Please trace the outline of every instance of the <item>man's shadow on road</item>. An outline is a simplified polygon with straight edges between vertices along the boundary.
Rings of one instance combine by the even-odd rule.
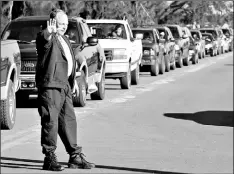
[[[43,161],[39,160],[23,159],[7,157],[1,157],[1,168],[5,167],[8,168],[28,169],[35,170],[42,170]],[[132,168],[124,167],[110,166],[100,165],[96,165],[95,169],[96,168],[103,169],[129,171],[135,172],[150,173],[170,174],[187,174],[185,173],[174,172],[166,171],[152,170],[146,169]],[[63,162],[60,162],[60,164],[67,166],[67,163]],[[21,163],[15,163],[16,161],[20,162],[24,162],[23,164]],[[31,163],[29,164],[25,164],[25,162]],[[30,164],[32,163],[37,163],[35,164]],[[84,170],[82,169],[77,169],[80,170]]]
[[[177,119],[191,120],[196,122],[200,124],[207,125],[220,126],[233,127],[233,111],[200,111],[202,112],[190,113],[165,113],[164,116]]]

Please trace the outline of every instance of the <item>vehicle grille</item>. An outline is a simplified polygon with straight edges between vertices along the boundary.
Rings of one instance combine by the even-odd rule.
[[[30,72],[35,72],[36,66],[36,61],[22,61],[21,64],[21,72],[27,72],[25,73]]]
[[[112,50],[104,50],[105,56],[107,61],[113,60],[113,54]]]

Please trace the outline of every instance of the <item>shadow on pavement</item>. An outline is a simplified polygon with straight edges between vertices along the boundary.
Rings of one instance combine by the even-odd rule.
[[[234,66],[233,64],[225,64],[225,66]]]
[[[16,103],[16,108],[37,108],[38,107],[37,104],[37,99],[35,98],[31,98],[27,101],[22,101],[24,102],[21,101],[20,103],[19,99]]]
[[[34,170],[42,170],[43,161],[39,160],[23,159],[7,157],[1,157],[1,165],[0,167],[15,168],[33,169]],[[151,170],[146,169],[132,168],[124,167],[110,166],[100,165],[96,165],[96,168],[104,169],[121,170],[125,171],[140,172],[148,173],[172,174],[186,174],[188,173],[172,172],[167,171]],[[33,163],[40,163],[41,165],[28,164],[24,164],[14,163],[14,161],[26,162]],[[12,162],[10,163],[2,162],[3,160],[10,161]],[[65,165],[67,165],[68,164],[64,162],[60,162],[60,164]]]
[[[201,111],[203,112],[189,113],[165,113],[164,116],[173,118],[177,119],[181,119],[190,120],[194,121],[200,124],[206,125],[221,126],[233,127],[233,111]]]

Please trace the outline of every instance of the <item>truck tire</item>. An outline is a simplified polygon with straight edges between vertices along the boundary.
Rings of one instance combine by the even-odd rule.
[[[120,78],[120,84],[122,89],[130,89],[131,85],[131,64],[129,61],[129,66],[128,71],[126,75],[126,76]]]
[[[156,58],[155,63],[153,66],[152,64],[150,68],[152,68],[150,70],[151,76],[157,76],[159,73],[159,63],[157,58]]]
[[[101,80],[100,82],[96,83],[96,85],[98,89],[96,92],[90,94],[91,99],[94,100],[103,100],[105,97],[105,70],[103,67],[103,70]]]
[[[77,80],[77,82],[79,90],[79,94],[78,95],[76,90],[76,92],[73,96],[73,105],[76,107],[84,107],[86,105],[87,87],[85,79],[85,75],[83,69],[81,72],[81,76],[75,80]]]
[[[199,60],[198,55],[199,54],[195,54],[192,59],[192,64],[197,64]]]
[[[214,51],[212,48],[210,51],[210,55],[211,57],[215,56]]]
[[[131,72],[131,84],[134,85],[138,85],[139,83],[139,73],[140,69],[139,71],[139,66],[138,63],[136,69]]]
[[[189,64],[190,59],[189,61],[189,55],[187,55],[187,57],[183,59],[183,64],[186,66],[190,65]]]
[[[167,56],[165,56],[165,71],[168,72],[170,71],[170,62],[169,55]]]
[[[10,79],[9,84],[9,85],[7,93],[7,99],[5,100],[1,100],[0,112],[1,116],[1,129],[4,130],[8,130],[13,128],[15,123],[16,113],[16,100],[15,96],[14,85],[12,81]]]
[[[177,66],[177,67],[182,68],[183,66],[182,52],[180,50],[180,55],[178,59]]]
[[[164,74],[165,70],[165,58],[163,55],[162,58],[161,62],[159,66],[159,72],[160,74]]]

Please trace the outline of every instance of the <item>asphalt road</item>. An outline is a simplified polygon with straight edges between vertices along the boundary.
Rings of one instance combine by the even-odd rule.
[[[106,80],[106,98],[102,101],[94,101],[88,100],[86,108],[75,108],[79,128],[78,131],[78,139],[83,148],[84,153],[89,161],[96,163],[97,167],[91,170],[67,169],[60,173],[131,173],[135,172],[148,173],[164,173],[168,172],[189,173],[233,173],[233,52],[214,57],[207,57],[199,61],[199,64],[181,68],[175,70],[156,77],[152,77],[147,73],[141,74],[140,81],[140,85],[134,86],[129,90],[120,90],[119,80]],[[40,118],[37,111],[35,100],[31,99],[29,104],[24,107],[17,108],[17,113],[16,124],[13,130],[1,131],[1,173],[46,173],[41,169],[44,157],[41,152],[40,139]],[[66,163],[69,157],[66,153],[60,139],[58,139],[57,155],[60,162]]]

